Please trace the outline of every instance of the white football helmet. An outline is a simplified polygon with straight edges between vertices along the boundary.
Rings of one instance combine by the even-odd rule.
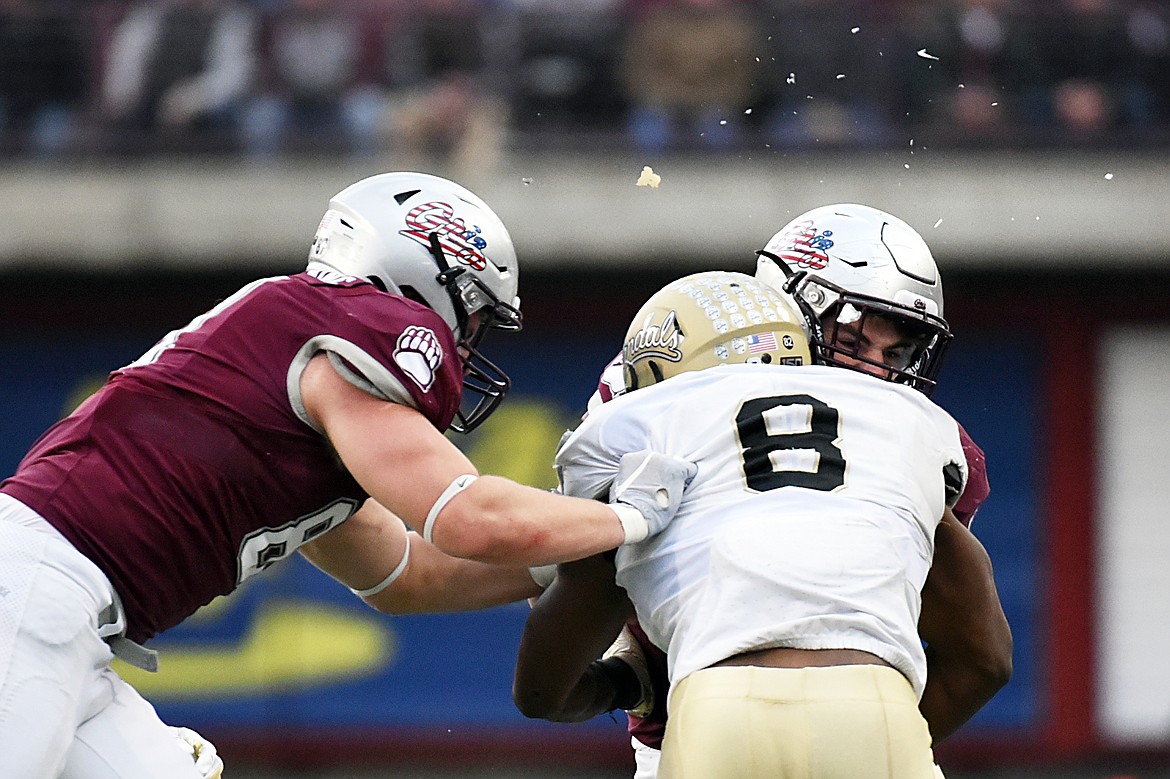
[[[413,172],[391,172],[366,178],[335,194],[317,230],[309,255],[309,267],[323,266],[348,276],[366,279],[384,291],[422,303],[437,312],[450,327],[464,353],[464,396],[473,395],[469,411],[459,410],[450,428],[464,433],[476,427],[494,411],[510,387],[510,379],[477,349],[488,329],[520,330],[522,322],[517,294],[518,272],[516,253],[505,225],[486,203],[463,186],[436,176]]]
[[[820,362],[851,367],[841,357],[868,363],[887,379],[915,387],[928,395],[933,388],[951,333],[943,314],[943,296],[940,274],[924,238],[901,219],[872,207],[855,204],[837,204],[815,208],[795,218],[771,238],[763,250],[758,251],[756,278],[792,294],[814,321],[811,338]],[[836,343],[838,326],[855,322],[860,328],[866,316],[877,315],[894,321],[916,344],[900,365],[876,363]]]
[[[786,365],[810,364],[811,359],[806,318],[789,295],[746,274],[722,271],[712,271],[692,274],[670,283],[649,298],[636,315],[628,330],[623,347],[623,364],[626,392],[662,381],[678,374],[724,364],[755,363]]]

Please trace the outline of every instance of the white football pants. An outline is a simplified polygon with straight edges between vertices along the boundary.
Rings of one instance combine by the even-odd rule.
[[[634,750],[635,762],[635,773],[633,779],[656,779],[661,756],[661,751],[644,744],[636,738],[631,737],[631,744]]]
[[[114,592],[107,578],[40,516],[11,497],[0,494],[0,760],[5,776],[22,779],[201,779],[189,753],[184,752],[172,731],[159,719],[152,706],[110,668],[113,653],[99,634],[98,615],[112,606]]]

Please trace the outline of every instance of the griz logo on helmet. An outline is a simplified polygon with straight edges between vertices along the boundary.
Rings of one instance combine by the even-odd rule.
[[[811,219],[792,226],[782,239],[777,251],[780,258],[811,270],[825,269],[829,261],[828,252],[834,245],[832,230],[825,230],[818,235],[816,226]]]
[[[487,242],[481,235],[482,229],[475,224],[469,229],[462,218],[455,218],[452,206],[439,200],[417,206],[408,212],[405,219],[408,229],[399,231],[403,235],[427,247],[432,233],[438,236],[444,252],[460,263],[478,271],[486,267],[487,260],[482,252],[487,249]]]

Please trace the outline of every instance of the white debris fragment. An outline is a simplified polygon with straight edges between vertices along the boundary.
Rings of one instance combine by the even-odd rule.
[[[795,73],[789,73],[785,82],[791,85],[796,83]]]
[[[843,79],[845,78],[845,74],[841,73],[843,74],[837,74],[836,79],[839,80]]]
[[[934,223],[933,227],[936,228],[942,223],[943,220],[944,219],[940,218]]]
[[[745,115],[749,115],[752,113],[753,109],[751,108],[747,108],[744,112]]]
[[[655,173],[650,166],[644,166],[636,182],[636,186],[640,186],[654,188],[658,188],[661,181],[661,176]]]
[[[1110,172],[1105,174],[1104,178],[1106,179],[1104,180],[1112,180],[1114,176],[1114,174]]]
[[[860,31],[860,27],[855,27],[851,28],[851,34],[856,34]]]
[[[917,56],[922,58],[927,59],[938,61],[939,57],[929,54],[924,47],[916,52]]]

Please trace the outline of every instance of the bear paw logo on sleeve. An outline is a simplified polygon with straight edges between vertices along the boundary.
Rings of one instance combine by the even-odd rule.
[[[435,375],[443,357],[443,350],[435,334],[429,328],[410,326],[399,336],[393,356],[395,361],[403,371],[425,391],[429,390],[434,381]]]

